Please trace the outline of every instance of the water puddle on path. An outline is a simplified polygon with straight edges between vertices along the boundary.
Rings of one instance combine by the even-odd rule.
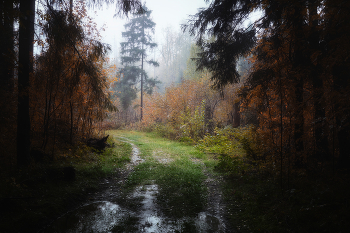
[[[83,206],[73,211],[67,213],[58,219],[42,232],[62,233],[65,232],[69,233],[78,232],[145,232],[149,233],[153,232],[157,233],[178,232],[225,232],[223,225],[221,220],[205,212],[200,212],[197,216],[192,218],[188,217],[184,217],[180,219],[170,219],[163,216],[156,206],[156,196],[158,192],[158,185],[148,185],[138,186],[130,196],[124,202],[139,200],[139,209],[135,211],[131,211],[115,203],[107,201],[94,202]]]
[[[116,204],[109,202],[106,201],[102,202],[97,202],[88,204],[66,214],[59,218],[43,232],[68,232],[66,233],[75,232],[109,232],[120,222],[128,216],[128,212],[120,208],[120,206]]]

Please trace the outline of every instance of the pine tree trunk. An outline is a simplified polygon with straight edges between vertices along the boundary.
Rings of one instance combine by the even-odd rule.
[[[35,7],[35,0],[20,0],[20,11],[19,42],[19,61],[18,84],[18,105],[17,128],[17,162],[18,166],[26,166],[29,164],[30,154],[30,144],[31,146],[30,133],[31,129],[29,111],[29,99],[30,75],[33,70],[33,53],[34,31]]]

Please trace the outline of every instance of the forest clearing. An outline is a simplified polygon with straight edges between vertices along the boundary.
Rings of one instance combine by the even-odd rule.
[[[175,1],[137,0],[0,0],[0,232],[298,232],[349,232],[350,164],[350,0],[179,0]],[[97,18],[98,14],[112,17],[101,25]],[[113,37],[112,44],[105,42]]]

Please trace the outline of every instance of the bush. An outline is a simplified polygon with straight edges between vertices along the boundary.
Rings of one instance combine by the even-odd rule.
[[[180,118],[181,126],[179,127],[179,131],[180,135],[179,139],[188,141],[188,139],[191,139],[191,141],[197,141],[204,136],[204,133],[206,129],[206,125],[204,120],[205,108],[205,101],[203,100],[200,106],[197,106],[194,112],[191,112],[189,108],[185,109],[187,110],[181,114]]]
[[[176,131],[172,125],[168,123],[169,124],[167,124],[158,123],[154,125],[153,131],[154,131],[158,134],[163,137],[165,137],[169,139],[176,139],[178,135],[178,131]]]
[[[199,140],[197,147],[203,151],[211,153],[218,154],[220,162],[218,166],[224,170],[230,173],[236,173],[250,168],[248,160],[251,161],[258,157],[258,152],[256,144],[256,140],[254,136],[254,127],[250,126],[245,127],[233,128],[230,126],[226,127],[222,129],[215,128],[214,135],[206,135],[203,139]]]

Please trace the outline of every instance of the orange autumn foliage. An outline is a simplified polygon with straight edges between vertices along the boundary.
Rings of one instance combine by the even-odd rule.
[[[31,79],[31,85],[30,94],[31,98],[30,105],[30,109],[33,138],[33,147],[45,150],[49,144],[53,154],[56,142],[67,143],[73,143],[85,139],[94,133],[94,125],[105,117],[105,109],[115,109],[109,99],[108,87],[114,80],[107,79],[114,71],[116,67],[104,67],[105,62],[104,57],[106,49],[95,41],[99,39],[99,34],[94,23],[88,18],[85,6],[83,1],[79,1],[74,9],[74,15],[78,23],[78,27],[84,29],[84,33],[89,36],[89,39],[78,39],[72,38],[67,42],[56,39],[55,35],[48,34],[46,41],[49,47],[42,47],[43,51],[36,61],[36,70]],[[70,32],[70,23],[69,20],[61,23],[67,25],[67,32],[63,31],[61,37],[68,37],[74,35],[75,31]]]
[[[189,141],[196,141],[208,133],[213,133],[216,126],[224,126],[232,123],[232,119],[233,103],[239,101],[237,94],[239,86],[235,85],[228,86],[222,91],[225,95],[221,96],[219,91],[212,88],[212,83],[209,79],[209,75],[200,79],[184,80],[180,83],[166,88],[165,93],[161,94],[156,92],[151,95],[146,95],[144,99],[144,118],[141,124],[143,128],[162,131],[164,136]]]

